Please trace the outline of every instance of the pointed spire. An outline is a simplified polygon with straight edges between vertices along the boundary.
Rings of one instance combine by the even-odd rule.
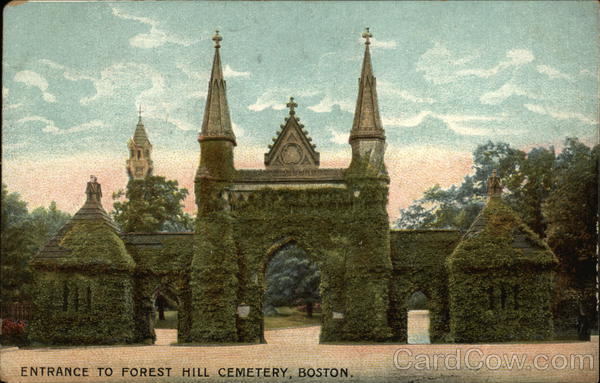
[[[142,112],[141,103],[139,106],[138,115],[139,119],[138,117],[138,125],[141,125],[142,123]]]
[[[199,137],[199,141],[210,140],[228,140],[236,144],[236,140],[231,126],[231,122],[226,94],[226,83],[223,77],[223,73],[220,55],[221,41],[224,40],[217,29],[212,39],[215,44],[215,51],[209,84],[201,132]]]
[[[138,110],[138,123],[137,123],[133,138],[134,143],[139,146],[143,146],[150,143],[148,136],[142,121],[142,118],[141,113],[142,115],[141,103]]]
[[[368,27],[362,35],[365,40],[365,50],[359,84],[359,88],[352,130],[350,136],[350,141],[359,138],[367,138],[385,140],[385,134],[382,125],[378,105],[378,99],[376,89],[376,79],[373,74],[373,70],[371,61],[370,48],[372,34]]]

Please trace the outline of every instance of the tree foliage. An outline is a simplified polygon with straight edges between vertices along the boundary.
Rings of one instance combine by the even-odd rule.
[[[576,139],[568,139],[564,149],[556,159],[554,181],[551,191],[542,206],[543,216],[547,223],[547,241],[559,258],[559,281],[557,285],[558,305],[565,300],[575,299],[580,322],[588,317],[597,315],[595,307],[596,255],[598,212],[598,163],[600,156],[600,145],[591,149]],[[585,339],[585,334],[579,334]]]
[[[56,203],[52,201],[48,208],[39,207],[29,213],[26,202],[22,200],[19,194],[14,192],[9,193],[7,186],[3,183],[2,191],[1,240],[1,251],[0,270],[1,288],[0,299],[3,304],[13,301],[29,301],[31,297],[31,288],[32,276],[28,263],[31,258],[67,221],[70,215],[57,209]]]
[[[302,249],[292,246],[283,249],[274,256],[268,266],[266,275],[267,281],[267,289],[264,302],[265,308],[277,306],[305,304],[307,307],[307,315],[312,316],[312,308],[314,304],[320,301],[319,289],[320,277],[320,273],[315,263],[310,261],[306,253]]]
[[[152,232],[165,231],[172,232],[193,230],[193,220],[188,214],[183,212],[183,202],[189,193],[185,188],[179,188],[177,180],[169,180],[159,176],[150,176],[140,180],[129,180],[126,191],[120,190],[113,194],[114,205],[113,218],[125,232]]]
[[[522,218],[526,224],[540,236],[544,236],[546,225],[541,209],[542,203],[548,196],[553,183],[555,160],[554,148],[535,148],[526,153],[505,143],[494,143],[490,141],[477,147],[473,153],[473,174],[466,175],[460,186],[454,185],[444,190],[437,184],[425,191],[423,197],[402,211],[395,225],[399,228],[413,229],[434,228],[443,228],[467,230],[484,205],[487,191],[485,182],[495,168],[505,188],[505,200],[511,207],[520,212]]]

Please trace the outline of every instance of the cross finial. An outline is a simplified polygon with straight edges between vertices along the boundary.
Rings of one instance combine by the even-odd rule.
[[[299,106],[294,102],[294,98],[292,97],[290,97],[290,101],[285,105],[290,109],[289,113],[290,115],[294,115],[295,113],[295,107]]]
[[[212,39],[215,43],[215,48],[220,48],[220,43],[223,39],[221,35],[219,35],[219,30],[217,30],[216,29],[215,34],[212,38]]]
[[[362,36],[365,40],[365,45],[370,45],[370,40],[373,36],[372,33],[370,33],[369,29],[371,28],[367,27],[366,27],[364,32],[363,32]]]
[[[138,110],[138,114],[139,122],[141,122],[141,118],[142,112],[141,104],[140,103]]]

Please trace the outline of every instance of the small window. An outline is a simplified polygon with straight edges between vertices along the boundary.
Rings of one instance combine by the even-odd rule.
[[[87,311],[90,312],[92,311],[92,291],[90,286],[87,286],[86,297],[86,299]]]
[[[489,287],[487,292],[488,296],[489,311],[490,310],[494,310],[495,306],[494,301],[494,291],[493,287]]]
[[[67,311],[68,309],[69,290],[69,288],[67,282],[64,282],[63,285],[63,311]]]
[[[77,287],[76,286],[74,292],[73,296],[74,306],[74,311],[77,312],[79,311],[79,291]]]
[[[141,157],[141,150],[138,150],[137,153],[137,158],[140,159]]]

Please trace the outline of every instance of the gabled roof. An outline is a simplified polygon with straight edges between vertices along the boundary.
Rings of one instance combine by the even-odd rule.
[[[265,165],[268,170],[273,169],[287,169],[292,170],[305,169],[315,169],[319,167],[320,161],[320,155],[315,149],[317,146],[311,143],[312,139],[304,128],[296,114],[294,109],[297,105],[292,97],[287,105],[290,109],[289,116],[285,118],[286,123],[282,125],[275,138],[273,138],[274,143],[269,146],[269,152],[265,154]]]

